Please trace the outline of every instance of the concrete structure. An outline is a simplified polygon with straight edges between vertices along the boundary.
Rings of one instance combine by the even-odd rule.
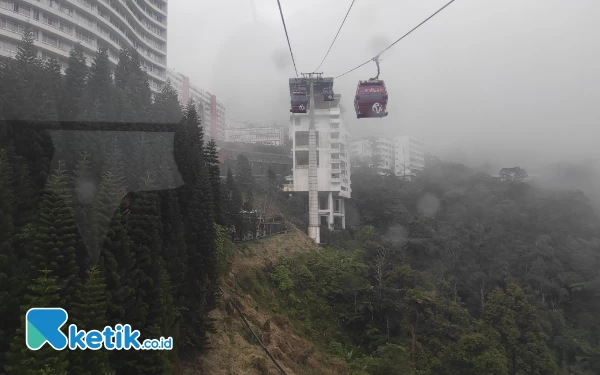
[[[396,175],[410,180],[415,177],[416,173],[422,171],[424,167],[424,143],[421,138],[408,136],[400,136],[393,139],[394,149],[394,163],[393,168]]]
[[[44,60],[56,58],[65,70],[70,49],[79,41],[84,49],[88,64],[91,63],[99,46],[106,46],[109,50],[109,57],[112,64],[117,65],[119,50],[123,47],[135,48],[140,54],[143,67],[148,71],[151,89],[155,92],[159,91],[166,80],[167,52],[167,0],[0,0],[0,56],[15,57],[24,26],[29,22],[33,27],[40,58]]]
[[[351,176],[349,158],[350,152],[348,134],[340,115],[339,103],[341,95],[334,95],[334,101],[324,102],[319,95],[315,95],[314,106],[314,118],[317,152],[318,224],[330,227],[338,226],[345,229],[345,199],[351,198],[350,180]],[[309,132],[310,118],[309,114],[290,114],[289,136],[292,143],[293,166],[292,175],[288,177],[288,184],[284,185],[284,191],[306,194],[309,192]]]
[[[177,91],[180,101],[185,107],[190,99],[194,101],[203,124],[207,138],[211,138],[224,141],[226,137],[225,131],[226,127],[226,108],[223,103],[219,102],[216,97],[207,91],[190,82],[189,77],[182,74],[171,69],[167,69],[167,76],[173,86]]]
[[[238,128],[229,128],[225,130],[225,141],[228,142],[255,143],[278,146],[282,146],[284,143],[284,130],[280,127],[272,126],[274,127]]]

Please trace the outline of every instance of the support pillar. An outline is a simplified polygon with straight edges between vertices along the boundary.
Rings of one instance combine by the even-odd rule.
[[[345,200],[346,199],[342,198],[340,203],[342,215],[342,228],[344,229],[346,228],[345,211]]]
[[[318,245],[320,242],[320,233],[318,208],[318,186],[317,163],[316,125],[315,127],[314,107],[313,80],[311,76],[310,83],[310,87],[309,91],[310,97],[309,114],[310,118],[309,131],[309,169],[308,173],[309,185],[309,223],[308,234]]]
[[[329,192],[328,195],[328,207],[329,211],[328,222],[329,228],[330,230],[334,223],[334,207],[333,196],[333,192]]]

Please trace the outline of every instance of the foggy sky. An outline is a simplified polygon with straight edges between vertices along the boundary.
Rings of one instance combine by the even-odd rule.
[[[471,164],[490,162],[507,166],[531,166],[561,160],[573,161],[600,157],[600,65],[599,60],[600,32],[595,23],[600,15],[600,2],[593,0],[458,0],[382,56],[380,79],[385,79],[390,99],[387,119],[355,119],[352,102],[358,80],[374,77],[376,66],[371,63],[335,81],[334,90],[342,96],[342,104],[348,110],[344,119],[354,135],[364,134],[388,136],[407,134],[424,137],[429,152]],[[227,105],[230,121],[254,121],[287,125],[289,118],[289,93],[286,79],[295,76],[276,0],[176,0],[169,2],[168,39],[168,65],[189,76],[193,82],[217,95]],[[337,41],[321,69],[325,76],[336,76],[366,61],[445,4],[447,0],[357,0]],[[329,46],[352,0],[281,0],[299,73],[311,71],[318,66]]]

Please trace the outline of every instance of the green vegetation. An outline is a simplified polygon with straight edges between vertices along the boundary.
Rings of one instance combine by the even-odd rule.
[[[598,268],[600,260],[599,222],[584,194],[571,191],[558,192],[535,188],[522,183],[505,183],[462,166],[430,159],[426,170],[413,182],[405,182],[392,176],[378,176],[375,170],[365,167],[353,172],[352,220],[358,225],[348,232],[328,232],[328,247],[321,251],[294,258],[261,271],[253,271],[237,282],[263,307],[280,316],[289,317],[292,329],[349,363],[353,374],[597,374],[600,370],[600,306]]]
[[[113,73],[106,48],[100,48],[88,69],[82,48],[77,44],[71,52],[64,77],[56,60],[42,62],[38,57],[33,30],[27,25],[16,59],[2,59],[0,66],[0,86],[2,90],[0,113],[0,371],[15,374],[172,374],[179,355],[202,352],[206,347],[207,334],[214,327],[207,314],[215,307],[218,278],[227,268],[229,234],[244,203],[230,195],[219,179],[215,143],[205,140],[199,117],[192,101],[183,109],[171,84],[153,97],[137,51],[122,50],[117,67]],[[174,337],[175,351],[91,351],[58,352],[46,347],[38,351],[27,350],[24,339],[24,315],[28,308],[50,306],[67,308],[70,320],[82,329],[102,329],[108,324],[127,323],[140,331],[143,338]],[[104,130],[102,120],[121,125],[124,132]],[[74,123],[83,131],[53,131]],[[175,144],[160,130],[171,125]],[[175,163],[170,163],[167,151],[174,149]],[[222,199],[227,202],[223,211],[218,207]],[[227,186],[237,186],[232,175]]]

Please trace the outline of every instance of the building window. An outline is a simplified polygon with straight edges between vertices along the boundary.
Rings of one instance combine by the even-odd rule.
[[[341,200],[339,199],[335,199],[334,202],[334,213],[341,213]]]

